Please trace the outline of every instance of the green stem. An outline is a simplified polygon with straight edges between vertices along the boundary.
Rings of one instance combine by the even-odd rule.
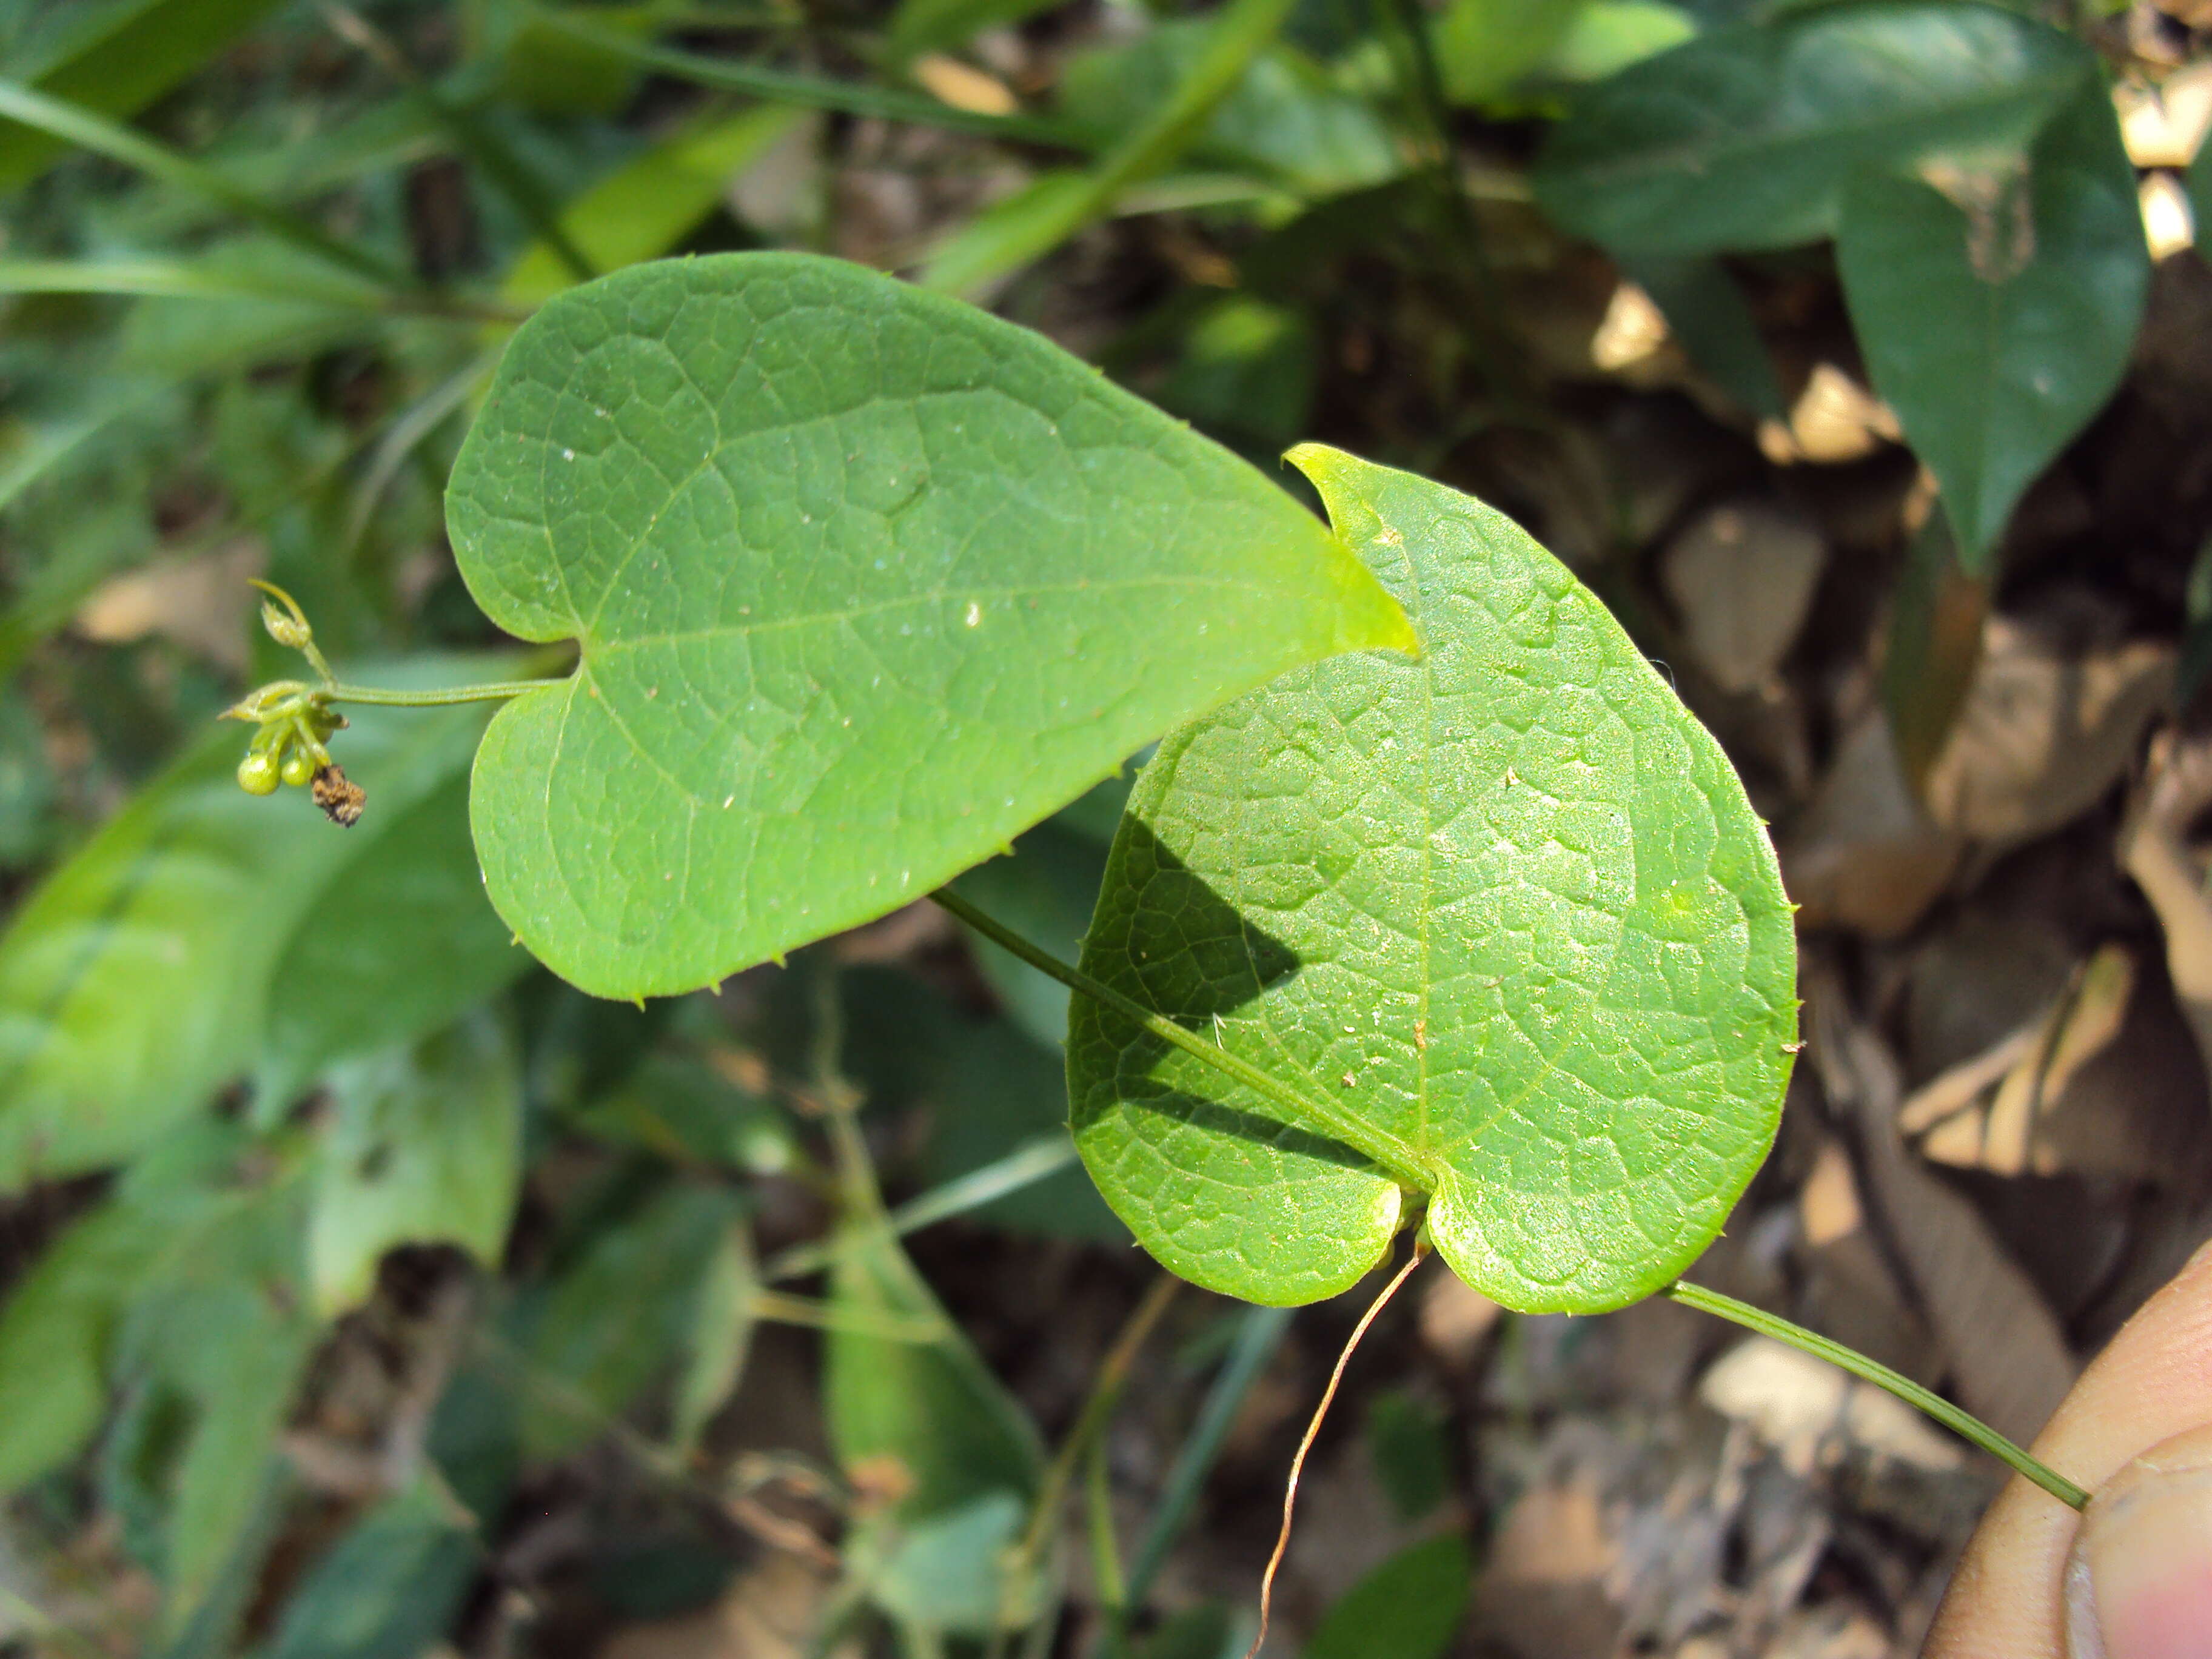
[[[1318,1129],[1360,1152],[1397,1182],[1423,1192],[1434,1190],[1436,1179],[1418,1168],[1409,1149],[1334,1102],[1289,1089],[1262,1069],[1216,1045],[1057,958],[984,913],[950,889],[940,889],[930,896],[936,903],[972,928],[1033,967],[1280,1106],[1298,1124]]]
[[[1026,1143],[994,1163],[917,1195],[890,1212],[887,1219],[894,1236],[901,1237],[975,1208],[1056,1174],[1077,1162],[1076,1150],[1064,1131]],[[765,1284],[817,1273],[830,1266],[848,1245],[833,1238],[805,1241],[783,1249],[763,1263],[759,1276]]]
[[[1127,1588],[1113,1518],[1105,1438],[1094,1439],[1086,1455],[1085,1498],[1094,1583],[1099,1601],[1111,1621],[1126,1617]]]
[[[942,1342],[946,1333],[933,1321],[877,1315],[870,1310],[842,1308],[766,1290],[756,1290],[749,1298],[750,1311],[757,1319],[925,1346]]]
[[[1893,1370],[1848,1347],[1751,1305],[1686,1281],[1677,1281],[1662,1292],[1669,1297],[1798,1348],[1885,1389],[2008,1464],[2014,1470],[2078,1511],[2087,1507],[2090,1494],[1973,1416]]]
[[[556,679],[539,678],[420,690],[406,690],[340,684],[330,684],[323,694],[328,702],[410,708],[438,707],[485,701],[504,701],[546,686],[562,683]]]

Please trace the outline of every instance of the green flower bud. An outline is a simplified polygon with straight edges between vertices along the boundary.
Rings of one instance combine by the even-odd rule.
[[[296,649],[303,648],[312,639],[312,630],[303,620],[282,610],[265,599],[261,605],[261,621],[269,635],[280,645]]]
[[[256,750],[246,756],[239,765],[237,777],[240,786],[248,793],[258,796],[268,796],[278,787],[282,768],[276,756],[268,750]]]
[[[283,757],[281,768],[282,781],[288,786],[303,787],[309,782],[319,767],[319,763],[312,754],[303,747],[296,746],[288,749]]]

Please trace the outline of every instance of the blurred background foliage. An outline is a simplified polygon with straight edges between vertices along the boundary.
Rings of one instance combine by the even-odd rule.
[[[1058,1057],[1066,994],[921,906],[696,996],[639,1007],[591,1001],[532,966],[483,902],[465,821],[478,710],[362,711],[345,759],[371,803],[354,831],[238,792],[226,704],[287,665],[252,624],[249,575],[297,594],[333,658],[398,683],[449,683],[528,666],[476,613],[442,540],[444,477],[507,331],[538,302],[598,271],[686,252],[798,246],[896,270],[1035,326],[1262,466],[1303,437],[1431,474],[1511,511],[1598,590],[1725,743],[1778,837],[1806,936],[1810,1054],[1776,1156],[1705,1275],[1898,1364],[2026,1440],[2091,1351],[2212,1226],[2203,1041],[2212,1033],[2212,921],[2190,831],[2212,787],[2191,713],[2212,659],[2212,276],[2190,244],[2212,191],[2212,6],[1875,0],[4,0],[0,15],[0,1642],[41,1653],[732,1659],[817,1653],[1237,1655],[1292,1438],[1355,1309],[1248,1310],[1157,1279],[1074,1165]],[[1379,1332],[1319,1449],[1276,1641],[1320,1658],[1909,1653],[1991,1478],[1907,1413],[1664,1306],[1593,1322],[1506,1317],[1433,1267]],[[1126,780],[1060,811],[962,889],[1066,957],[1085,929]]]

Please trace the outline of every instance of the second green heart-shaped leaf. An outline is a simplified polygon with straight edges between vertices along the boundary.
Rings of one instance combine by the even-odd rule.
[[[636,266],[556,297],[518,332],[454,468],[447,512],[461,574],[493,621],[524,639],[580,641],[577,672],[515,699],[494,719],[474,769],[471,821],[493,904],[536,955],[586,991],[622,997],[685,991],[918,898],[1084,791],[1165,727],[1319,655],[1413,641],[1403,616],[1371,577],[1275,483],[1031,332],[855,265],[807,255],[739,254]]]
[[[1438,1253],[1474,1288],[1519,1310],[1603,1311],[1651,1293],[1680,1273],[1712,1237],[1770,1146],[1789,1072],[1796,1018],[1793,929],[1770,842],[1722,752],[1588,590],[1504,516],[1443,486],[1310,445],[1291,457],[1322,490],[1337,531],[1412,615],[1425,650],[1418,663],[1370,652],[1304,667],[1170,734],[1137,783],[1082,957],[1085,971],[1269,1074],[1303,1105],[1297,1112],[1084,998],[1072,1007],[1067,1065],[1078,1148],[1110,1204],[1164,1264],[1208,1287],[1266,1304],[1304,1303],[1344,1290],[1375,1265],[1417,1199]]]

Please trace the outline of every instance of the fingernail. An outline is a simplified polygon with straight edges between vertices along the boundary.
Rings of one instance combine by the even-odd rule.
[[[2212,1430],[2197,1430],[2152,1448],[2100,1490],[2088,1507],[2069,1561],[2065,1589],[2070,1659],[2212,1659]]]

